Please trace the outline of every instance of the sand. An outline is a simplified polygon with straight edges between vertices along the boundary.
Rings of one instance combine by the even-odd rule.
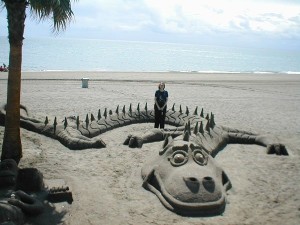
[[[263,147],[252,145],[229,145],[215,157],[218,162],[226,172],[234,187],[228,191],[228,201],[224,214],[219,216],[192,218],[179,216],[164,208],[156,196],[143,188],[140,174],[143,164],[157,154],[162,144],[161,142],[145,144],[142,149],[131,149],[122,144],[129,133],[145,131],[152,128],[154,124],[145,124],[133,125],[109,131],[101,136],[108,146],[103,149],[90,149],[78,151],[69,150],[57,141],[23,129],[21,131],[24,156],[20,163],[20,167],[36,167],[42,172],[46,181],[62,181],[69,186],[73,194],[74,202],[70,205],[66,203],[54,203],[42,215],[26,224],[50,225],[57,224],[77,225],[88,224],[94,225],[105,224],[111,225],[120,224],[205,224],[217,225],[240,224],[299,224],[300,218],[300,75],[276,74],[229,74],[169,73],[82,72],[24,72],[22,76],[22,86],[21,103],[26,105],[34,118],[43,119],[48,116],[51,123],[55,115],[61,122],[65,116],[77,115],[84,119],[87,113],[97,115],[98,109],[102,111],[106,108],[114,110],[119,106],[128,108],[131,102],[134,108],[140,103],[142,108],[147,101],[149,108],[153,103],[154,93],[159,81],[165,81],[169,96],[169,108],[175,103],[175,108],[179,109],[180,104],[184,110],[187,105],[192,112],[196,106],[203,108],[205,113],[214,112],[216,123],[253,132],[271,134],[276,136],[288,147],[289,157],[271,155],[267,155]],[[7,73],[0,73],[0,103],[6,103]],[[81,78],[89,77],[89,88],[82,88]],[[2,148],[4,128],[0,126],[0,147]]]

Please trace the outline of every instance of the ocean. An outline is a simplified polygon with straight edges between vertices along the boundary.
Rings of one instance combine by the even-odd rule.
[[[23,56],[22,71],[108,71],[161,72],[176,71],[180,72],[237,73],[293,73],[300,74],[300,54],[299,50],[285,49],[228,47],[222,46],[171,43],[142,42],[88,39],[66,39],[53,37],[51,38],[25,38],[23,45]],[[6,37],[0,37],[0,64],[4,63],[8,65],[8,59],[9,45]]]

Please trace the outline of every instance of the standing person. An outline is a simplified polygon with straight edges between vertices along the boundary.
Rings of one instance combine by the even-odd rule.
[[[155,128],[159,128],[164,129],[166,112],[167,106],[168,97],[168,93],[165,89],[165,83],[161,82],[158,86],[158,90],[155,93],[155,103],[154,107],[155,111]]]

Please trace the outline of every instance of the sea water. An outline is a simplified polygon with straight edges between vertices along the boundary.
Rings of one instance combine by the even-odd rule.
[[[80,71],[84,70],[89,71],[151,71],[156,72],[160,71],[199,72],[208,72],[256,73],[300,73],[300,51],[291,49],[251,48],[191,44],[168,43],[100,40],[96,39],[66,39],[53,37],[51,38],[26,38],[23,43],[23,54],[22,71]],[[0,64],[4,63],[8,65],[8,61],[9,45],[6,37],[0,37]]]

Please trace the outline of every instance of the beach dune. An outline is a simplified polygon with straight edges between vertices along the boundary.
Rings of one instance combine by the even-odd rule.
[[[229,145],[217,155],[216,160],[226,172],[234,187],[228,191],[226,210],[223,215],[211,217],[183,217],[175,214],[164,208],[156,196],[142,187],[141,168],[145,162],[157,155],[162,143],[160,142],[146,144],[140,149],[132,149],[122,144],[129,133],[137,132],[143,133],[153,128],[153,124],[138,124],[115,129],[100,135],[106,144],[107,148],[73,151],[68,149],[56,140],[22,129],[23,156],[19,167],[35,167],[42,172],[47,184],[56,181],[69,186],[72,192],[74,200],[73,204],[63,203],[54,203],[52,208],[27,223],[44,225],[63,224],[73,225],[90,224],[94,225],[103,224],[113,225],[118,224],[207,224],[215,225],[240,224],[299,224],[300,218],[300,94],[300,76],[295,74],[213,74],[166,72],[141,73],[133,72],[96,72],[92,71],[56,72],[23,72],[21,103],[26,106],[33,117],[43,120],[47,115],[51,124],[56,116],[60,122],[67,116],[78,116],[84,119],[87,113],[97,115],[99,108],[103,113],[105,108],[115,110],[118,106],[128,108],[131,103],[134,109],[138,104],[142,107],[147,103],[150,108],[154,103],[154,93],[160,81],[164,81],[169,94],[168,108],[175,104],[175,109],[179,110],[180,105],[184,111],[187,106],[191,112],[197,107],[204,110],[204,114],[214,112],[217,124],[261,134],[275,135],[288,148],[289,156],[267,155],[264,147],[252,145]],[[4,104],[6,100],[7,73],[0,73],[0,103]],[[89,78],[88,88],[82,88],[82,78]],[[2,149],[4,127],[0,127],[0,148]]]

